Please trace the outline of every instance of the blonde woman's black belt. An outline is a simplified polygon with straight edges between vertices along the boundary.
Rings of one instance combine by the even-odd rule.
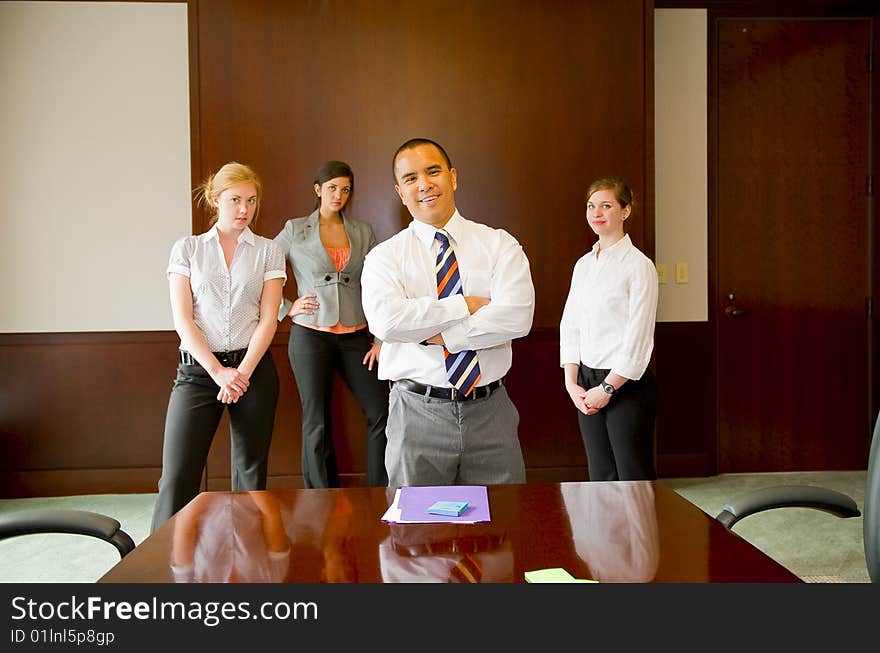
[[[243,349],[225,352],[212,352],[213,354],[224,367],[235,367],[241,363],[247,352],[247,348]],[[196,365],[200,363],[188,352],[184,350],[179,350],[179,359],[181,363],[189,365]]]

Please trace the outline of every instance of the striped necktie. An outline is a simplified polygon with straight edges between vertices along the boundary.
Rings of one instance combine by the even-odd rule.
[[[470,394],[477,385],[481,378],[481,372],[476,352],[472,350],[464,350],[452,355],[444,346],[445,364],[449,381],[455,388],[466,396]],[[443,231],[436,231],[435,238],[441,243],[436,263],[436,274],[438,293],[440,299],[457,294],[463,294],[461,280],[456,257],[453,249],[450,245],[449,236]]]

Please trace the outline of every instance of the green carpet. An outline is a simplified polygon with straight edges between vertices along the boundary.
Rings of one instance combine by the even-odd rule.
[[[870,581],[867,571],[862,540],[862,518],[841,519],[820,511],[801,508],[783,508],[753,515],[736,524],[733,530],[798,576],[809,582],[833,582],[866,583]],[[833,489],[848,495],[863,509],[866,478],[866,471],[842,472],[806,472],[751,474],[728,474],[704,478],[665,479],[665,483],[713,517],[720,512],[724,504],[738,495],[753,490],[776,485],[815,485]]]
[[[787,508],[754,515],[737,524],[734,531],[806,581],[869,583],[862,544],[862,520],[837,518],[815,510]],[[0,582],[94,582],[118,561],[118,554],[112,546],[92,538],[74,535],[33,535],[0,541]],[[665,483],[711,516],[717,515],[724,503],[741,493],[772,485],[804,484],[828,487],[850,495],[863,508],[866,476],[864,471],[756,474],[730,474],[704,478],[662,479]],[[137,544],[148,536],[155,494],[122,494],[0,500],[0,514],[16,510],[39,508],[72,508],[99,512],[116,518]]]
[[[86,536],[62,534],[39,534],[0,540],[0,582],[94,582],[119,561],[119,554],[113,546],[105,542]],[[66,508],[93,511],[114,517],[138,545],[149,535],[155,494],[109,494],[105,495],[86,495],[51,498],[33,498],[9,500],[0,500],[0,514],[16,510],[48,508]]]

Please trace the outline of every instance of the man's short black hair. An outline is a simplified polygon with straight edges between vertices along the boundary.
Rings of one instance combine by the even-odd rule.
[[[423,145],[430,145],[436,147],[443,157],[446,163],[448,168],[452,168],[451,160],[444,148],[438,143],[432,140],[425,138],[411,138],[397,148],[392,161],[392,175],[396,183],[397,180],[395,168],[397,159],[401,152]]]

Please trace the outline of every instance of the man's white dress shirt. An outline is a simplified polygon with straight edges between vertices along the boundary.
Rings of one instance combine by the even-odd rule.
[[[439,244],[435,238],[436,228],[415,220],[405,229],[375,247],[366,258],[362,275],[362,299],[370,330],[382,343],[378,372],[380,378],[393,380],[410,379],[428,385],[449,387],[442,346],[418,344],[440,332],[451,353],[469,349],[477,350],[482,375],[481,386],[502,378],[510,368],[512,359],[511,339],[525,336],[531,329],[535,298],[528,260],[520,244],[507,232],[465,219],[456,211],[445,226],[458,262],[464,295],[488,297],[492,301],[471,316],[462,294],[438,300],[435,267]]]

